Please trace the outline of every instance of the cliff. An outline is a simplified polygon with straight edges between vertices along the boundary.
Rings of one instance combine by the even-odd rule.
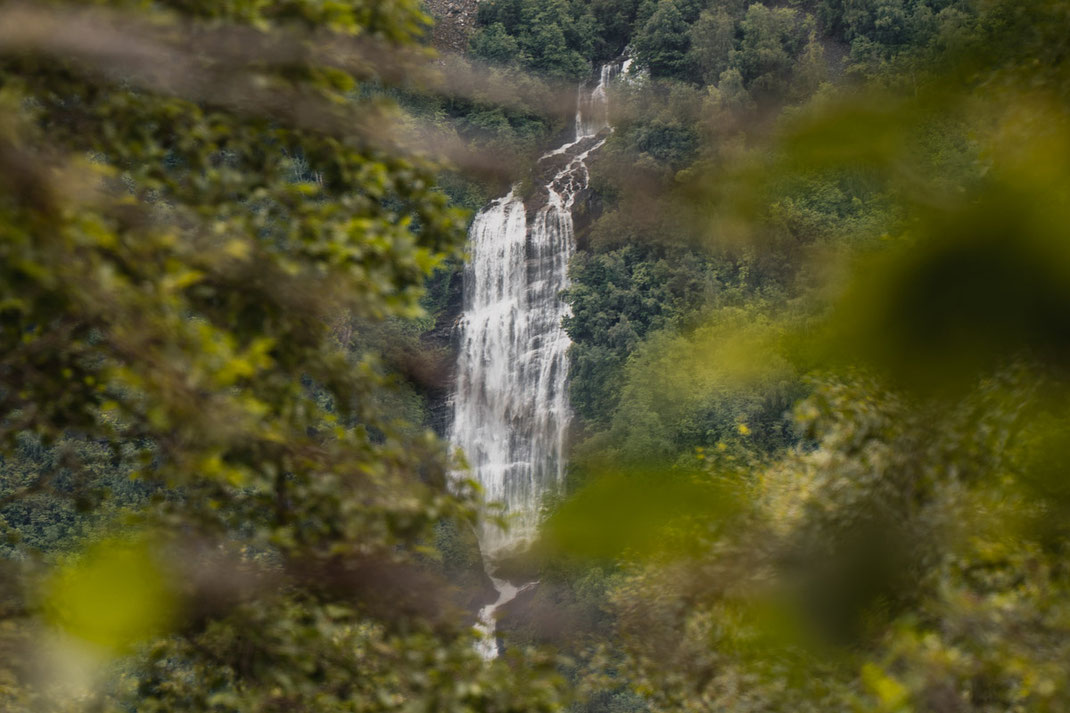
[[[467,48],[468,38],[475,24],[479,0],[427,0],[426,5],[436,22],[431,35],[431,45],[442,52],[464,52]]]

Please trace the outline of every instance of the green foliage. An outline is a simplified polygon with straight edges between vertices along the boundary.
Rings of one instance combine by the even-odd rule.
[[[481,28],[474,34],[470,44],[470,50],[476,57],[500,64],[505,65],[518,61],[520,57],[520,48],[517,40],[507,33],[504,25],[500,21],[485,27]]]
[[[661,256],[654,250],[630,245],[595,255],[579,255],[570,272],[576,285],[567,292],[573,313],[563,322],[573,342],[571,353],[571,392],[573,409],[591,425],[607,426],[619,399],[622,368],[628,356],[650,332],[683,325],[718,286],[705,259],[689,251]]]
[[[777,326],[756,313],[722,310],[703,327],[682,337],[663,333],[650,338],[632,354],[622,374],[619,402],[606,440],[610,452],[625,462],[672,462],[681,454],[692,454],[697,449],[722,447],[738,433],[746,433],[754,449],[772,453],[787,447],[795,440],[785,416],[803,391],[797,375],[789,363],[772,355],[761,345],[776,341]],[[768,356],[759,363],[752,363],[750,355],[763,350]]]
[[[591,31],[589,15],[576,16],[565,0],[548,0],[532,18],[529,31],[521,37],[520,43],[528,58],[528,64],[532,69],[553,76],[578,79],[591,71],[585,56],[590,53]],[[561,24],[563,20],[567,23],[570,18],[575,24]]]
[[[4,504],[0,511],[6,531],[2,535],[12,537],[14,541],[0,549],[6,556],[15,557],[76,547],[81,541],[123,510],[144,507],[158,489],[153,484],[131,477],[147,462],[151,462],[154,450],[149,443],[139,448],[136,442],[126,442],[114,448],[102,442],[66,435],[49,447],[31,432],[20,432],[15,438],[15,447],[6,453],[0,471],[0,497]]]
[[[417,42],[428,21],[415,2],[121,3],[121,14],[48,7],[10,10],[0,27],[24,26],[26,42],[0,31],[0,428],[3,445],[0,517],[5,536],[0,615],[0,709],[11,710],[267,711],[272,710],[372,711],[414,706],[464,710],[559,710],[561,702],[553,658],[531,656],[519,667],[483,663],[463,615],[432,594],[446,589],[426,554],[436,522],[471,523],[477,500],[467,488],[447,489],[447,449],[424,428],[422,401],[412,387],[394,388],[408,358],[428,275],[460,256],[465,218],[433,185],[439,167],[410,155],[371,125],[375,116],[392,116],[383,87],[399,81],[388,62],[353,62],[351,54],[365,42],[390,58]],[[111,533],[78,556],[84,536]],[[409,104],[432,116],[436,108],[408,97]],[[114,669],[109,656],[132,654]]]
[[[115,653],[126,652],[148,639],[165,634],[173,625],[176,617],[177,599],[175,591],[168,581],[164,565],[154,554],[149,542],[128,543],[104,540],[95,543],[84,556],[60,569],[47,584],[48,595],[44,607],[56,624],[70,635],[106,651]],[[117,599],[124,604],[120,607],[114,605]]]
[[[636,37],[635,46],[637,60],[649,69],[653,78],[669,78],[685,76],[690,69],[688,53],[690,46],[687,24],[682,13],[675,0],[660,0],[655,10]]]
[[[597,64],[619,57],[632,39],[640,11],[640,0],[489,0],[480,3],[478,15],[479,27],[471,40],[471,51],[477,56],[492,62],[518,66],[553,77],[571,80],[586,79]]]
[[[962,4],[953,0],[868,0],[864,2],[847,3],[842,0],[822,0],[818,6],[818,16],[830,32],[841,35],[849,41],[864,37],[883,45],[922,44],[931,39],[937,15]]]
[[[627,575],[611,591],[628,679],[653,709],[755,711],[1058,711],[1067,707],[1066,653],[1066,451],[1065,266],[1065,164],[1067,84],[1059,31],[1067,3],[987,3],[976,16],[948,3],[844,3],[844,20],[857,29],[853,47],[873,50],[856,72],[870,81],[864,89],[825,86],[801,106],[781,113],[770,140],[752,127],[710,133],[722,143],[684,171],[611,185],[608,217],[625,208],[642,191],[662,191],[640,205],[679,205],[678,181],[686,180],[707,238],[719,249],[760,255],[758,284],[776,285],[780,300],[764,302],[745,292],[746,308],[712,310],[702,327],[659,331],[629,347],[610,431],[583,444],[581,454],[613,473],[650,458],[676,475],[693,463],[680,454],[701,436],[721,438],[721,447],[703,447],[696,457],[709,465],[699,482],[741,495],[739,513],[674,509],[657,523],[639,522],[661,549],[632,548],[616,562]],[[768,404],[797,402],[792,419],[801,441],[783,440],[762,452],[749,442],[786,422],[763,418]],[[667,220],[638,221],[632,234],[605,217],[616,250],[665,239]],[[709,94],[720,119],[739,119],[718,90]],[[820,81],[808,80],[811,90],[765,85],[761,92],[805,97]],[[789,45],[782,39],[749,47],[760,57]],[[817,46],[811,33],[791,41],[812,59]],[[949,30],[918,29],[930,10]],[[659,108],[625,116],[626,122],[652,121]],[[758,75],[738,74],[758,94]],[[752,20],[776,12],[751,7]],[[745,429],[727,438],[734,417]]]
[[[631,40],[633,27],[639,10],[640,0],[590,0],[590,6],[596,32],[594,61],[616,58]]]
[[[1065,702],[1061,661],[1066,641],[1054,594],[1067,586],[1061,566],[1038,565],[1044,558],[1017,522],[1037,504],[1004,477],[1015,456],[1018,427],[1009,403],[1020,403],[1031,374],[1007,372],[951,408],[919,409],[866,382],[826,383],[798,409],[798,418],[818,447],[796,453],[770,468],[754,470],[753,512],[730,528],[719,522],[711,538],[702,524],[686,529],[692,538],[708,540],[709,553],[678,565],[660,559],[640,569],[616,594],[625,634],[636,644],[638,685],[660,704],[683,708],[705,702],[740,710],[762,710],[790,704],[795,710],[939,710],[940,701],[959,700],[970,711],[1020,706],[1027,710],[1058,710]],[[747,699],[736,698],[735,681],[751,681]],[[699,689],[678,687],[674,681],[705,680]]]
[[[481,87],[461,97],[429,97],[371,60],[357,67],[313,50],[328,37],[378,38],[380,49],[412,46],[427,20],[412,2],[123,4],[131,16],[23,14],[18,42],[0,27],[0,430],[5,439],[0,475],[0,707],[5,710],[274,711],[561,711],[566,682],[581,694],[574,711],[1062,711],[1067,709],[1067,406],[1067,153],[1066,0],[979,3],[921,0],[763,4],[617,0],[493,0],[482,4],[472,50],[514,94]],[[454,295],[464,218],[433,185],[438,176],[453,203],[476,209],[493,190],[399,153],[364,123],[394,97],[414,115],[492,152],[536,152],[561,123],[524,106],[539,84],[527,70],[575,81],[631,43],[648,71],[612,88],[614,131],[592,169],[594,217],[570,270],[571,399],[578,418],[570,479],[579,496],[549,503],[545,541],[513,569],[540,581],[500,622],[513,645],[503,662],[480,661],[461,608],[478,602],[444,583],[485,587],[472,533],[475,495],[446,488],[447,453],[423,428],[437,359],[419,338]],[[566,661],[528,647],[550,643],[571,655]],[[855,84],[828,84],[846,67]]]
[[[782,92],[795,60],[802,49],[806,38],[813,30],[812,19],[801,20],[793,8],[770,9],[757,3],[751,5],[740,23],[741,33],[740,47],[732,62],[733,66],[739,69],[747,86],[759,92],[768,93]]]
[[[690,29],[690,44],[691,60],[705,83],[712,84],[716,82],[721,73],[728,69],[732,51],[736,48],[735,20],[722,8],[704,10]]]
[[[553,77],[573,79],[583,78],[592,71],[589,59],[594,56],[596,40],[595,21],[589,6],[576,0],[491,0],[480,5],[479,17],[482,27],[473,38],[472,50],[483,58],[493,61],[519,62],[522,67]],[[507,58],[506,49],[514,49],[513,55]]]

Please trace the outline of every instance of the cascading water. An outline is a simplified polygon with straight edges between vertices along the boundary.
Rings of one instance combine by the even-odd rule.
[[[510,525],[508,532],[491,523],[483,523],[479,536],[487,572],[499,593],[498,601],[481,609],[478,626],[484,634],[480,649],[487,659],[497,655],[494,612],[534,582],[520,587],[494,576],[497,556],[534,538],[543,495],[558,490],[563,481],[566,431],[569,421],[566,354],[570,341],[560,322],[570,311],[560,294],[568,285],[567,266],[575,248],[571,208],[578,194],[588,186],[587,156],[605,142],[602,132],[608,128],[607,86],[626,65],[618,63],[604,65],[594,89],[579,88],[574,140],[540,158],[540,169],[550,169],[551,180],[539,189],[546,201],[529,220],[523,199],[513,191],[478,213],[469,233],[470,260],[464,274],[464,311],[459,323],[460,343],[450,442],[464,451],[474,478],[481,484],[489,501],[503,503]]]

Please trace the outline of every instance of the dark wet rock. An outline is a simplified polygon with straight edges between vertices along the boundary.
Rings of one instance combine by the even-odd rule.
[[[448,434],[451,416],[450,399],[455,377],[458,347],[457,341],[458,333],[456,327],[463,311],[463,268],[459,267],[448,274],[447,297],[444,307],[437,313],[434,327],[429,331],[421,335],[421,342],[428,353],[435,354],[440,365],[441,376],[426,391],[431,428],[439,436],[445,438]]]
[[[496,630],[507,646],[521,646],[547,644],[552,645],[566,652],[582,649],[584,641],[592,637],[607,635],[610,622],[608,617],[595,602],[580,597],[566,581],[541,581],[521,592],[515,598],[500,609]]]
[[[589,188],[576,197],[572,210],[576,246],[578,250],[588,250],[590,231],[592,225],[603,212],[603,202],[601,196]]]
[[[449,583],[448,599],[451,604],[463,612],[468,624],[475,625],[480,608],[497,600],[498,593],[485,570],[476,535],[470,526],[450,521],[436,525],[435,538],[436,546],[443,558],[438,565],[443,577]]]
[[[586,183],[586,166],[577,165],[573,171],[560,175],[579,155],[590,150],[605,138],[605,131],[596,136],[584,138],[563,152],[547,155],[541,158],[533,171],[531,182],[532,187],[523,198],[529,221],[547,204],[549,197],[547,186],[553,182],[557,183],[560,191],[560,184],[571,180]],[[587,191],[583,190],[576,198],[578,202]]]

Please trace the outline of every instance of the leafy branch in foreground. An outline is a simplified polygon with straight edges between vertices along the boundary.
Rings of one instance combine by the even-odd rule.
[[[415,705],[477,710],[554,710],[560,694],[548,660],[533,658],[524,669],[483,665],[462,618],[451,615],[444,585],[423,562],[434,522],[474,518],[475,494],[447,489],[448,456],[441,443],[382,409],[389,382],[372,353],[350,355],[331,326],[351,317],[369,320],[416,317],[426,275],[460,251],[465,218],[433,188],[436,168],[376,131],[383,114],[354,95],[360,82],[388,82],[374,64],[362,69],[325,57],[316,40],[366,38],[405,54],[428,21],[414,2],[399,2],[166,4],[114,14],[3,7],[4,18],[23,17],[23,33],[0,31],[0,437],[16,465],[20,439],[66,450],[56,465],[59,481],[88,472],[98,447],[109,447],[147,488],[143,496],[123,500],[118,520],[95,524],[104,536],[84,555],[53,556],[51,574],[31,549],[17,544],[2,602],[0,704],[5,710],[79,708],[99,710],[393,710]],[[62,664],[82,657],[98,664],[124,654],[121,678],[77,679]],[[1,493],[5,518],[20,515],[9,507],[37,493],[32,475],[29,486]],[[277,50],[254,58],[228,36]]]

